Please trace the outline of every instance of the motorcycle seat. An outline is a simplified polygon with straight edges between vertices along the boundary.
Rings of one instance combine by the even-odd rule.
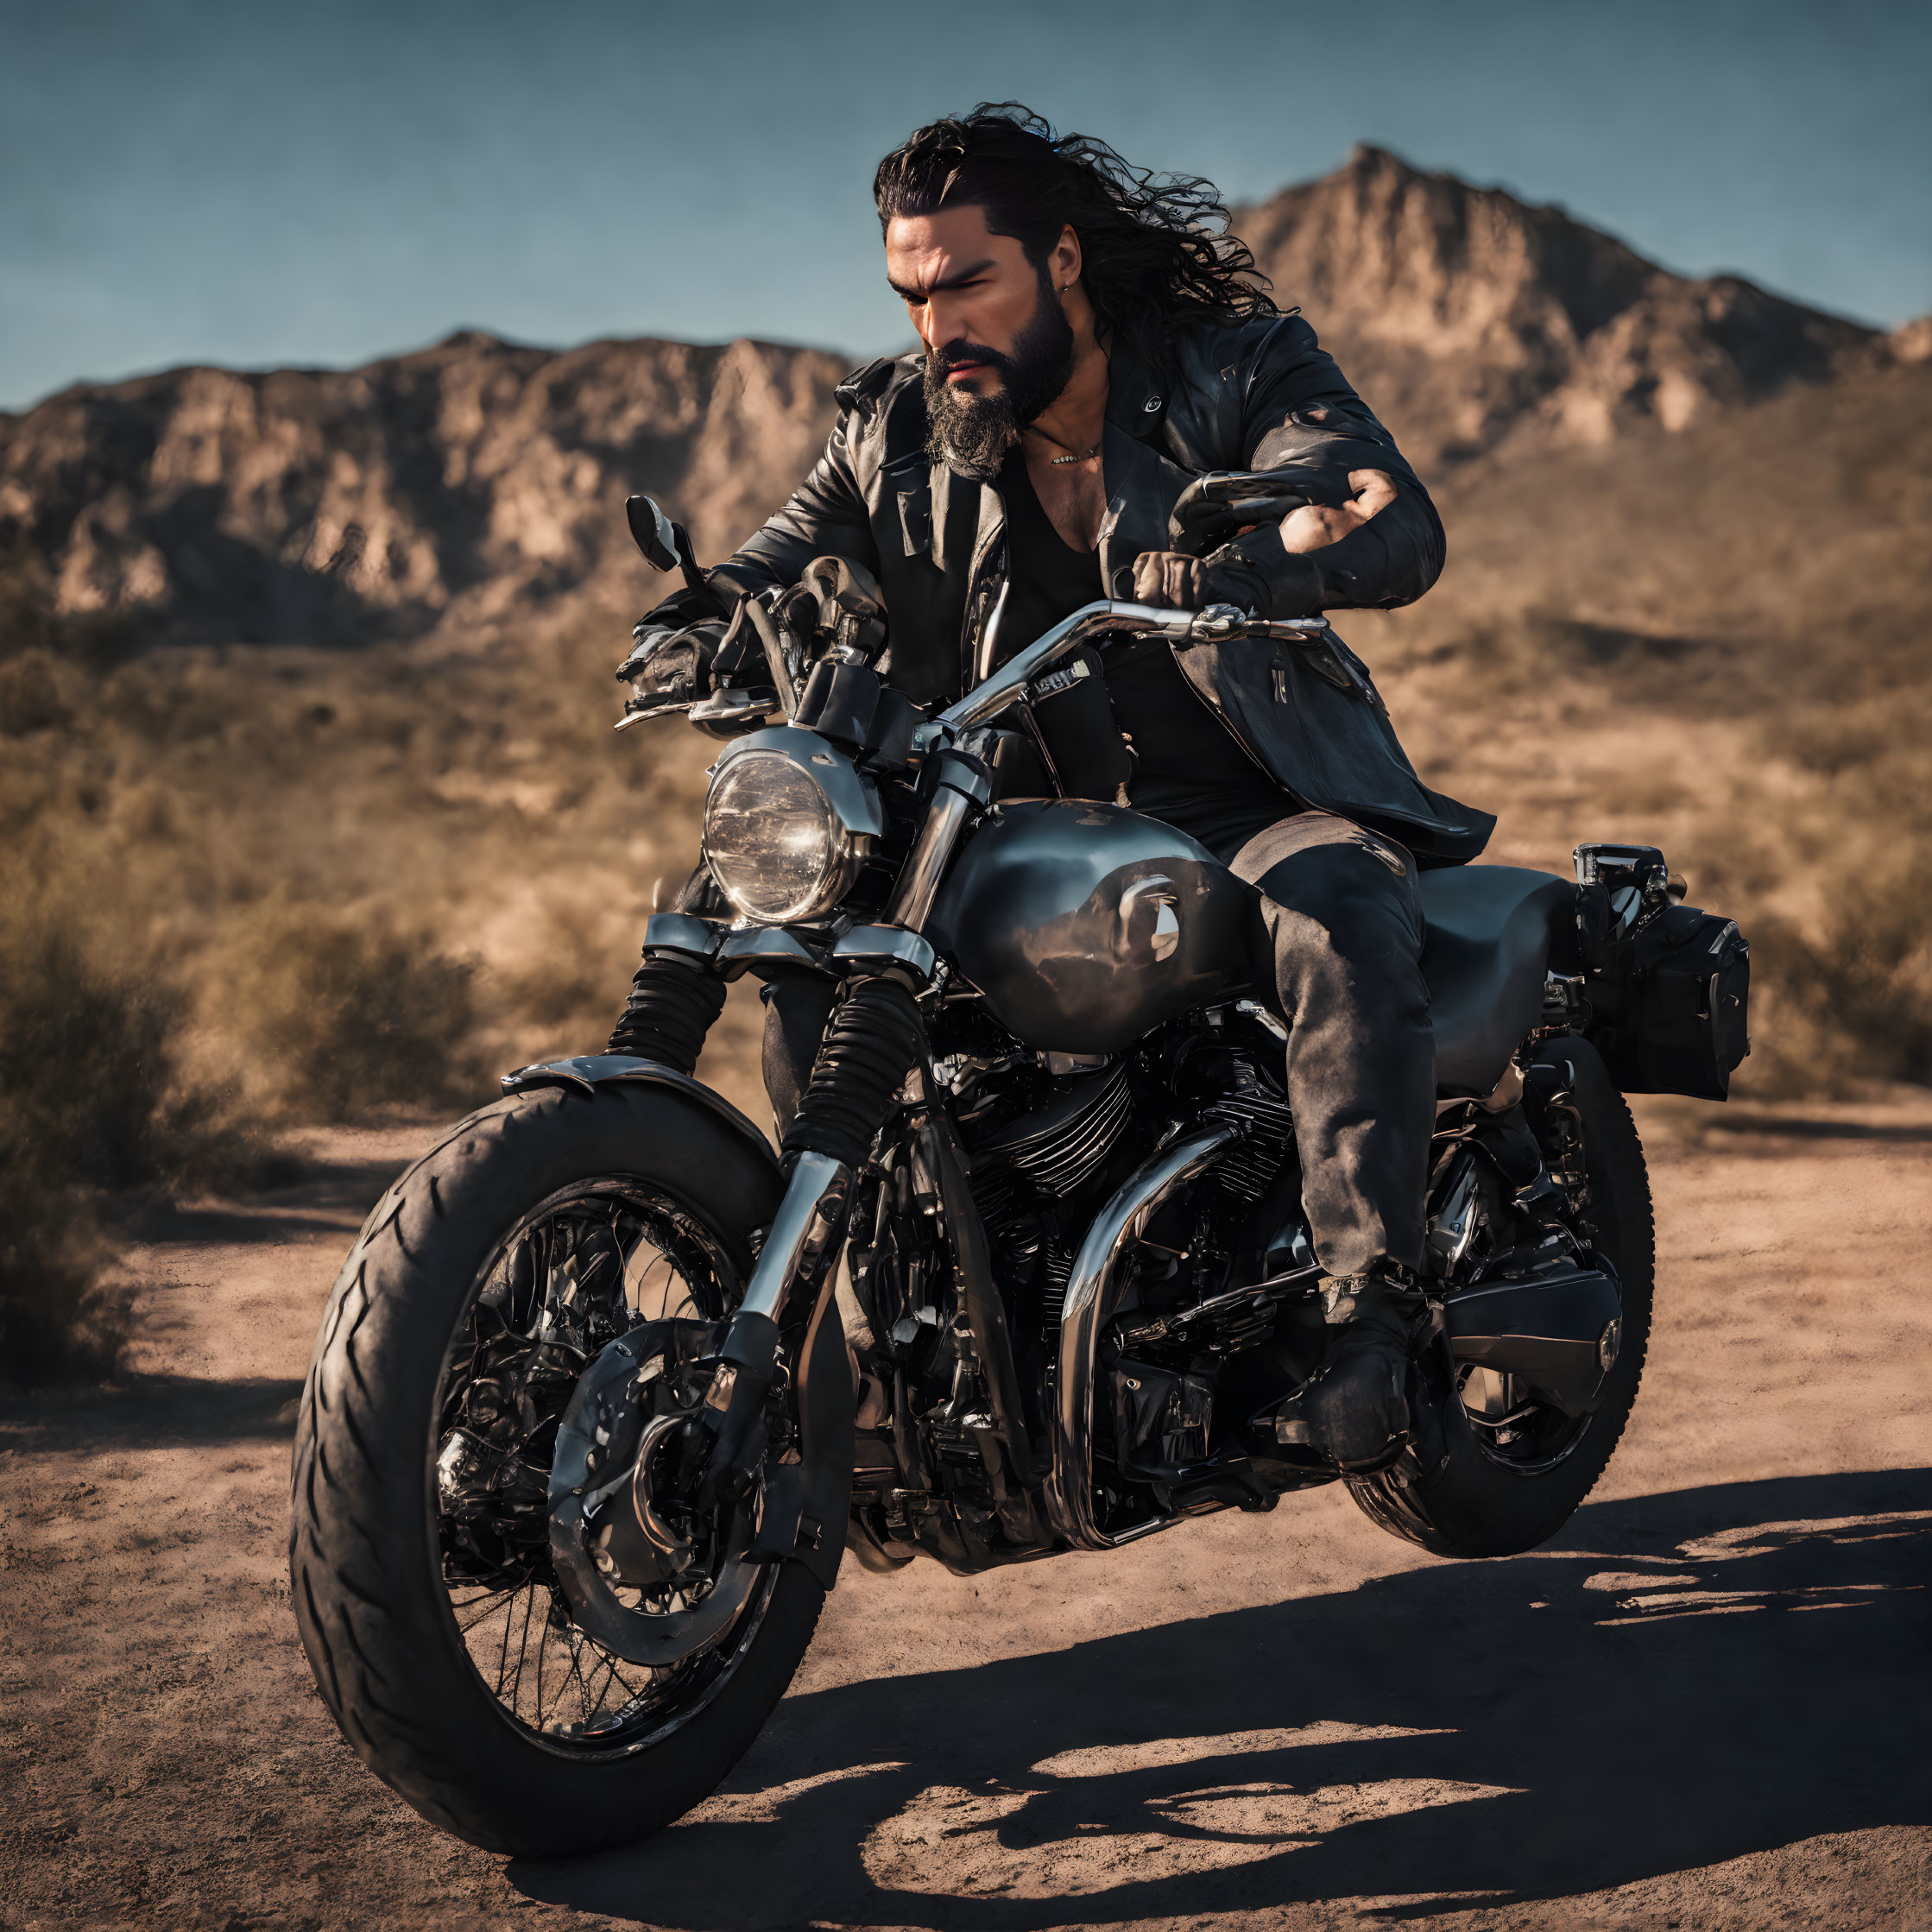
[[[1493,1091],[1515,1050],[1538,1022],[1555,923],[1573,914],[1576,888],[1563,878],[1532,870],[1506,867],[1459,866],[1424,871],[1418,881],[1427,930],[1421,965],[1431,995],[1437,1093],[1442,1098],[1481,1097]]]

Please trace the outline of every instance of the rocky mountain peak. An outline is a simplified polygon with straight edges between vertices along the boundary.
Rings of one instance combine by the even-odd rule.
[[[637,489],[660,493],[690,526],[701,555],[723,554],[780,502],[823,444],[844,357],[748,341],[712,347],[643,338],[551,351],[464,327],[428,348],[346,371],[190,369],[63,392],[20,416],[0,415],[0,651],[92,627],[123,641],[350,641],[437,631],[451,642],[487,637],[580,590],[641,605],[657,585],[624,533],[622,499]],[[1416,168],[1381,148],[1361,146],[1341,168],[1236,216],[1284,306],[1297,304],[1427,477],[1478,453],[1674,430],[1878,354],[1872,331],[1773,296],[1736,276],[1678,277],[1560,210]],[[1932,353],[1923,324],[1888,339],[1891,360]]]
[[[1298,306],[1417,462],[1454,460],[1515,440],[1598,443],[1645,422],[1674,431],[1717,410],[1758,399],[1792,382],[1822,381],[1865,352],[1875,331],[1779,298],[1735,275],[1681,278],[1555,205],[1528,205],[1506,192],[1417,169],[1386,149],[1360,145],[1335,173],[1237,213],[1234,224],[1274,282],[1278,301]]]

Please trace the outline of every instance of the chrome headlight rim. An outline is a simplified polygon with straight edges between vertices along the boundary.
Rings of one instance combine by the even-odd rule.
[[[850,890],[884,824],[876,788],[847,757],[816,734],[792,727],[776,727],[749,734],[736,742],[714,767],[706,800],[701,848],[708,869],[736,912],[752,924],[771,926],[811,922],[831,912]],[[779,906],[755,897],[728,878],[731,858],[717,850],[713,805],[728,778],[745,776],[747,760],[773,758],[811,785],[820,812],[825,849],[818,877],[811,887]]]

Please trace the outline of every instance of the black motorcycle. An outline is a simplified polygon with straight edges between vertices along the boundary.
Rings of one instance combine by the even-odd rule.
[[[850,567],[828,564],[815,585],[740,603],[713,672],[671,698],[727,742],[710,779],[703,856],[730,916],[653,915],[619,1052],[527,1067],[399,1178],[371,1212],[329,1299],[302,1402],[294,1460],[293,1594],[303,1641],[324,1699],[363,1761],[435,1823],[486,1847],[543,1856],[637,1840],[710,1793],[762,1727],[798,1668],[843,1556],[890,1571],[924,1551],[957,1573],[1123,1544],[1213,1511],[1270,1511],[1284,1493],[1339,1480],[1381,1526],[1445,1556],[1525,1551],[1562,1526],[1605,1468],[1635,1398],[1651,1319],[1653,1222],[1644,1160],[1623,1092],[1723,1094],[1745,1042],[1748,954],[1733,923],[1695,910],[1652,848],[1579,846],[1576,883],[1531,870],[1465,865],[1423,874],[1440,1099],[1429,1180],[1425,1281],[1434,1318],[1411,1364],[1411,1436],[1386,1468],[1342,1472],[1277,1417],[1319,1365],[1324,1336],[1272,988],[1247,975],[1247,887],[1186,836],[1115,805],[1058,796],[1032,707],[1076,656],[1125,633],[1296,654],[1378,704],[1366,674],[1324,624],[1095,602],[1019,652],[951,708],[926,718],[879,674],[885,627]],[[691,1073],[728,982],[749,972],[823,1025],[781,1150]],[[632,521],[652,561],[697,576],[683,533],[640,498]]]

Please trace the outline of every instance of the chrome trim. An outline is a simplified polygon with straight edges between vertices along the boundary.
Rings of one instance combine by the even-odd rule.
[[[927,920],[941,881],[974,803],[957,788],[941,784],[935,793],[913,849],[905,863],[885,915],[887,924],[919,933]]]
[[[1111,629],[1128,628],[1140,635],[1158,635],[1182,646],[1251,637],[1308,642],[1329,631],[1325,617],[1262,621],[1234,605],[1215,604],[1194,612],[1102,599],[1075,611],[990,675],[952,706],[939,714],[935,723],[955,730],[986,721],[1024,697],[1030,681],[1097,636]]]
[[[1196,614],[1102,599],[1072,613],[938,716],[937,722],[956,731],[992,717],[1024,694],[1032,679],[1075,652],[1092,638],[1109,629],[1127,626],[1168,636],[1190,636]]]
[[[672,912],[653,912],[646,920],[642,950],[666,949],[709,958],[717,952],[725,935],[725,928],[719,923],[685,914]]]
[[[787,725],[755,731],[733,742],[712,767],[701,830],[701,848],[708,868],[729,901],[743,916],[761,924],[783,925],[811,919],[830,912],[849,893],[871,849],[885,830],[884,809],[875,785],[848,756],[816,732]],[[812,784],[830,817],[825,827],[830,849],[826,865],[810,897],[773,912],[758,912],[726,884],[713,855],[711,807],[717,788],[748,753],[787,761]]]
[[[830,955],[835,963],[877,968],[895,964],[908,968],[923,979],[931,978],[938,958],[931,943],[920,934],[890,925],[877,924],[855,926],[838,940]]]
[[[1236,1011],[1256,1022],[1285,1045],[1289,1036],[1289,1029],[1284,1022],[1259,1001],[1243,999],[1234,1002]]]
[[[730,742],[711,768],[713,786],[733,760],[749,751],[775,752],[788,758],[821,788],[846,832],[877,839],[886,830],[883,807],[875,784],[859,772],[851,759],[816,732],[788,724],[761,729]]]
[[[717,966],[720,976],[732,982],[749,972],[762,978],[767,970],[803,968],[823,972],[822,962],[784,925],[736,927],[724,936],[717,955]]]
[[[822,1242],[837,1226],[851,1171],[830,1155],[806,1151],[797,1155],[784,1197],[777,1209],[736,1316],[755,1315],[775,1320],[788,1291],[816,1242]]]
[[[1238,1133],[1232,1125],[1220,1125],[1185,1138],[1152,1157],[1122,1184],[1091,1224],[1073,1263],[1063,1307],[1058,1358],[1058,1385],[1051,1426],[1051,1468],[1046,1488],[1046,1509],[1056,1536],[1071,1548],[1098,1550],[1114,1547],[1127,1537],[1112,1537],[1097,1527],[1092,1506],[1092,1452],[1095,1356],[1099,1338],[1113,1313],[1115,1301],[1114,1272],[1125,1249],[1173,1188],[1200,1172]],[[1148,1533],[1145,1525],[1131,1534]]]
[[[632,1501],[643,1536],[674,1576],[690,1567],[693,1545],[671,1528],[655,1509],[648,1482],[650,1460],[660,1443],[683,1427],[690,1418],[686,1414],[675,1412],[656,1416],[644,1426],[634,1465],[619,1481],[629,1481]],[[586,1512],[595,1499],[586,1499]]]

